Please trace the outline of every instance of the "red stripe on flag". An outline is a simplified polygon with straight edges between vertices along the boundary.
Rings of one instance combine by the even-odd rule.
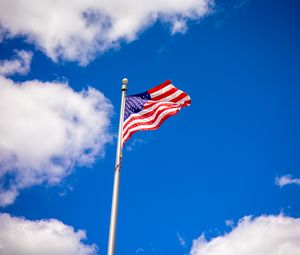
[[[191,100],[189,100],[185,101],[182,105],[183,106],[189,106],[191,104]]]
[[[158,90],[162,89],[170,84],[171,84],[171,80],[168,80],[163,83],[147,91],[150,95],[151,94],[158,91]]]
[[[176,97],[170,100],[170,102],[176,103],[187,96],[188,95],[184,92],[183,92]]]

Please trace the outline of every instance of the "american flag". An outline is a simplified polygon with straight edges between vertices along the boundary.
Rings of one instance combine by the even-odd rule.
[[[189,95],[173,86],[170,80],[167,81],[145,92],[139,94],[133,95],[126,97],[124,118],[123,127],[123,144],[136,132],[140,130],[153,130],[158,129],[163,122],[169,117],[176,114],[183,107],[191,105],[191,100]]]

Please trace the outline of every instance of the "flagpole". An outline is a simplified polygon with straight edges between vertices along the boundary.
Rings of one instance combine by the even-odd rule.
[[[123,129],[122,129],[124,117],[125,103],[127,88],[128,80],[129,79],[125,78],[122,81],[122,88],[121,86],[122,95],[120,111],[120,115],[118,135],[118,139],[116,155],[116,160],[114,172],[114,181],[113,192],[111,212],[110,226],[109,235],[108,248],[107,255],[114,255],[115,253],[116,228],[117,222],[118,200],[119,192],[120,174],[122,159],[122,133]]]

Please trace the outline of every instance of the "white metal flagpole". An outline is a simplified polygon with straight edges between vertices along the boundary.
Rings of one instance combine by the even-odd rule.
[[[114,174],[114,181],[113,192],[111,212],[110,226],[109,235],[108,248],[107,255],[114,255],[115,253],[116,228],[117,223],[118,201],[119,192],[120,174],[122,159],[122,135],[123,127],[122,129],[124,117],[125,103],[127,88],[128,80],[129,79],[125,78],[122,81],[122,88],[121,86],[122,95],[120,111],[120,115],[118,135],[118,139],[116,155],[116,160]]]

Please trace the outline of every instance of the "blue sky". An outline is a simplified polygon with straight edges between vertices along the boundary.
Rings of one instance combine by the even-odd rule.
[[[278,237],[267,236],[264,243],[280,242],[281,225],[276,221],[281,218],[296,227],[291,232],[287,226],[288,238],[281,243],[290,241],[292,248],[283,253],[263,249],[255,254],[295,254],[299,251],[300,237],[299,174],[300,132],[300,59],[299,4],[297,0],[259,1],[232,0],[228,1],[216,1],[209,11],[191,15],[186,12],[161,18],[138,28],[134,36],[128,35],[118,38],[106,49],[96,48],[86,64],[83,56],[67,57],[65,53],[57,56],[27,32],[13,34],[13,25],[1,34],[0,53],[2,69],[5,61],[15,59],[18,51],[31,52],[32,56],[26,75],[15,73],[8,75],[2,71],[3,83],[10,79],[15,83],[28,81],[68,83],[73,92],[63,94],[72,96],[89,87],[101,91],[110,102],[98,98],[101,111],[92,110],[91,118],[83,117],[89,125],[92,117],[101,115],[99,123],[103,129],[94,131],[90,126],[82,140],[91,134],[88,147],[72,153],[63,153],[63,157],[56,160],[71,160],[72,164],[57,162],[39,163],[37,169],[34,161],[24,168],[20,162],[10,162],[16,158],[8,156],[10,145],[2,134],[0,141],[1,193],[9,189],[10,179],[25,169],[28,177],[32,168],[38,173],[39,166],[53,174],[55,163],[59,164],[63,173],[56,182],[49,179],[37,179],[29,185],[18,186],[19,193],[12,202],[0,208],[1,214],[7,213],[14,219],[21,217],[31,223],[44,219],[55,219],[77,230],[86,230],[87,239],[81,243],[97,246],[99,251],[81,254],[105,254],[107,246],[120,101],[121,79],[128,77],[128,95],[142,92],[168,79],[177,87],[188,93],[192,99],[192,105],[170,118],[156,131],[138,132],[127,142],[123,153],[117,234],[116,254],[181,254],[204,255],[217,254],[218,244],[212,242],[217,237],[227,239],[234,244],[222,248],[225,255],[235,245],[230,233],[242,233],[241,226],[252,227],[261,234],[259,219],[267,225],[272,214],[278,225]],[[19,135],[30,125],[35,125],[34,120],[29,119],[24,126],[14,126],[17,115],[10,120],[0,117],[0,130],[7,130],[7,125],[12,125]],[[19,242],[5,237],[8,232],[0,232],[0,244]],[[55,132],[55,126],[51,130],[47,127],[39,139],[51,140],[51,131]],[[88,96],[77,102],[75,111],[92,99]],[[42,97],[47,101],[61,96],[49,90],[49,96]],[[14,105],[4,108],[2,104],[1,116],[7,116]],[[237,254],[248,255],[253,251],[249,240],[249,246]],[[43,146],[35,135],[31,143]],[[174,31],[176,20],[184,27]],[[74,148],[59,144],[58,151],[64,148]],[[253,215],[252,219],[240,220],[247,215]],[[204,246],[210,243],[213,247],[205,251]],[[203,232],[206,238],[202,241],[198,239]],[[0,18],[0,23],[5,29],[4,18]],[[60,51],[67,52],[68,43]],[[81,155],[86,153],[89,157],[88,161]],[[28,254],[21,252],[21,247],[15,254]],[[88,153],[96,146],[95,153]],[[65,254],[80,254],[76,251]],[[41,101],[41,111],[45,103]],[[18,148],[14,155],[18,158]]]

